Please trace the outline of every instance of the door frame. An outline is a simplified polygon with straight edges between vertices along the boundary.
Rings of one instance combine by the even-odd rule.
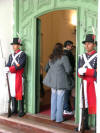
[[[36,82],[35,80],[36,83],[35,88],[36,86],[35,91],[35,104],[36,102],[35,107],[35,113],[39,113],[40,107],[40,83],[39,85],[40,81],[40,49],[41,35],[41,22],[39,18],[37,18],[36,21],[36,62],[35,66],[36,66],[35,72]]]
[[[63,7],[65,8],[61,7],[63,8],[59,7],[61,8],[57,9],[59,8],[55,9],[48,10],[44,12],[42,12],[34,17],[33,20],[35,23],[34,29],[35,27],[34,32],[37,33],[35,26],[36,26],[36,22],[37,18],[38,18],[43,15],[47,14],[54,11],[67,10],[76,10],[77,12],[77,19],[76,34],[76,44],[79,44],[80,44],[78,40],[79,40],[80,37],[78,35],[80,31],[80,21],[79,12],[80,8],[78,7],[73,8],[71,7],[65,7],[67,8]],[[76,69],[75,82],[76,82],[75,89],[75,98],[76,96],[75,103],[75,122],[78,123],[79,117],[79,103],[78,105],[79,97],[78,82],[77,70],[78,62],[77,64],[78,61],[79,49],[78,45],[76,45],[76,63],[75,67]],[[37,34],[35,34],[36,36],[34,38],[36,39],[34,40],[35,42],[36,45],[36,40],[37,36]],[[36,92],[36,87],[35,89],[35,94]],[[35,45],[35,50],[36,48],[36,47]],[[36,104],[35,107],[37,106]],[[35,69],[36,71],[36,68]],[[35,98],[36,100],[36,97]]]

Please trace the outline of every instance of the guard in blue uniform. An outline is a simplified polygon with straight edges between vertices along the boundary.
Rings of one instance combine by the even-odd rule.
[[[83,107],[84,116],[85,118],[84,125],[84,129],[88,130],[89,129],[88,122],[88,114],[96,114],[96,83],[97,67],[97,54],[95,49],[93,48],[96,46],[97,42],[95,39],[95,35],[91,34],[87,34],[86,37],[85,41],[81,42],[83,43],[86,50],[86,53],[83,54],[79,56],[78,71],[78,75],[81,79],[82,77],[82,83],[80,89],[80,109],[81,111]],[[81,116],[80,119],[81,117],[79,124],[79,129],[78,129],[80,132],[81,125],[80,127],[81,123],[82,116],[80,115]],[[84,96],[84,100],[83,102],[83,98]]]
[[[21,43],[20,39],[18,38],[14,38],[13,41],[14,42],[10,44],[13,46],[14,53],[12,53],[9,57],[8,63],[7,63],[5,68],[5,72],[8,73],[9,79],[10,88],[12,103],[12,114],[16,114],[17,112],[18,102],[16,101],[19,101],[19,114],[18,112],[19,117],[25,116],[24,115],[24,109],[23,94],[24,96],[23,89],[23,74],[26,61],[26,54],[22,51],[19,49],[22,44]]]

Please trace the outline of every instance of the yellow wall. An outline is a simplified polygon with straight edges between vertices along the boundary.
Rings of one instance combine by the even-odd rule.
[[[71,24],[72,16],[72,15],[77,13],[76,12],[75,10],[63,10],[61,11],[57,11],[46,14],[40,17],[41,23],[41,63],[43,64],[43,68],[44,67],[46,63],[47,63],[49,58],[48,58],[51,53],[53,48],[54,48],[55,43],[58,42],[64,43],[66,40],[70,40],[74,42],[74,46],[76,42],[76,35],[74,33],[74,29],[75,27]]]

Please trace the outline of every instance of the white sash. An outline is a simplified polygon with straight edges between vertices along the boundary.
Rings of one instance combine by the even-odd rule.
[[[17,66],[18,62],[17,63],[16,58],[23,52],[21,51],[19,52],[14,56],[14,54],[12,54],[12,58],[13,58],[11,65],[11,67],[14,62]]]
[[[93,67],[90,65],[90,63],[96,56],[97,58],[97,53],[95,54],[91,57],[90,56],[89,60],[87,59],[86,54],[83,54],[83,56],[85,63],[83,66],[84,67],[88,66],[86,67],[91,68]]]

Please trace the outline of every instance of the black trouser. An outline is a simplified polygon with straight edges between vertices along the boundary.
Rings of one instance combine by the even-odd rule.
[[[82,110],[82,119],[81,132],[84,133],[86,131],[84,130],[89,130],[88,121],[88,108],[86,108]],[[74,129],[76,130],[74,131],[78,131],[78,127]]]
[[[88,108],[84,108],[86,109],[83,109],[83,114],[82,114],[84,118],[84,127],[85,129],[89,128],[88,123]]]
[[[64,103],[64,110],[71,111],[72,111],[70,100],[71,92],[71,90],[65,90]]]
[[[18,115],[21,117],[24,116],[25,112],[24,114],[24,97],[22,97],[22,100],[19,100],[19,111]]]
[[[18,103],[18,102],[15,97],[11,97],[12,103],[12,114],[16,114],[17,113]]]
[[[40,74],[40,90],[41,88],[40,92],[42,97],[44,96],[45,92],[44,93],[43,82],[43,76],[44,75]]]
[[[17,111],[18,107],[18,102],[15,97],[10,98],[12,99],[12,114],[17,114],[18,110]],[[24,114],[24,97],[22,97],[22,100],[19,100],[19,112],[18,114],[21,118]]]

